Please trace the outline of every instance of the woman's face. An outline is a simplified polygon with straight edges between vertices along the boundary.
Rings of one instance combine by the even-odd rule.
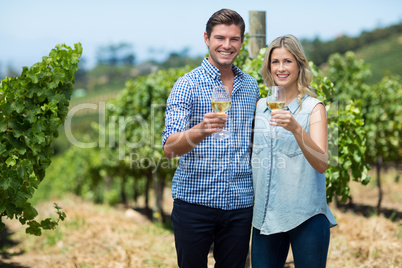
[[[297,89],[297,82],[300,69],[297,62],[296,58],[284,47],[279,47],[281,48],[276,48],[272,50],[270,65],[271,73],[273,77],[275,82],[278,86],[282,86],[286,89],[293,89],[291,90]]]

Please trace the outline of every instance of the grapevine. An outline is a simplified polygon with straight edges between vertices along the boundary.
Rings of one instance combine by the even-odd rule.
[[[81,43],[76,43],[74,49],[63,44],[52,49],[49,55],[42,58],[42,62],[38,62],[31,67],[24,67],[19,77],[7,77],[0,83],[0,230],[4,229],[3,217],[19,219],[20,223],[30,225],[25,231],[30,234],[41,235],[41,229],[54,229],[59,220],[64,220],[66,215],[56,203],[55,205],[57,220],[47,219],[37,222],[34,218],[39,214],[29,201],[45,176],[45,170],[50,165],[53,152],[51,144],[52,140],[57,137],[59,127],[64,121],[68,112],[69,102],[72,93],[75,80],[74,74],[78,69],[78,64],[82,51]]]

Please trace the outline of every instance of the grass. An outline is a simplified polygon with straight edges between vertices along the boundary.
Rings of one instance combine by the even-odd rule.
[[[51,200],[39,203],[37,207],[42,217],[47,217],[53,213],[53,203],[57,202],[63,209],[67,215],[65,221],[60,223],[56,230],[46,231],[39,237],[26,235],[22,226],[16,221],[6,221],[8,236],[8,246],[3,245],[0,253],[6,263],[13,263],[27,267],[54,268],[63,267],[142,267],[146,268],[165,267],[177,267],[172,228],[170,222],[164,225],[159,223],[154,224],[144,215],[140,213],[144,203],[142,199],[136,204],[131,204],[127,207],[120,205],[114,206],[94,204],[72,195],[67,195],[59,200]],[[327,268],[351,268],[402,267],[402,223],[400,218],[392,221],[382,214],[365,217],[350,210],[337,209],[331,202],[331,209],[336,217],[339,225],[331,230],[331,238]],[[402,182],[396,183],[395,178],[399,171],[392,169],[387,169],[383,175],[384,197],[384,208],[391,208],[402,213]],[[351,191],[355,204],[376,204],[375,169],[369,172],[374,177],[368,186],[363,186],[357,183],[351,183]],[[170,213],[172,205],[169,189],[166,189],[165,211]],[[290,253],[286,267],[290,268],[294,267]],[[212,254],[209,258],[210,267],[214,267]],[[394,194],[399,198],[389,198]]]

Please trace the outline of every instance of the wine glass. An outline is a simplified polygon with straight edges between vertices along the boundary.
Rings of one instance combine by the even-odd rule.
[[[269,86],[266,100],[267,102],[267,106],[269,106],[271,111],[282,109],[285,107],[286,98],[285,97],[285,92],[284,87],[280,86]],[[274,138],[282,138],[277,134],[276,130],[276,126],[274,126],[272,132],[268,133],[267,137]]]
[[[231,105],[231,98],[227,87],[226,87],[222,85],[214,87],[212,95],[211,102],[212,109],[218,113],[223,114],[230,109]],[[214,133],[212,137],[219,140],[226,139],[230,137],[230,133],[228,130],[224,129],[220,132]]]

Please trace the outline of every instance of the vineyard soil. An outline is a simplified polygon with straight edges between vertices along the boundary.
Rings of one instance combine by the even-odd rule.
[[[176,267],[176,260],[172,230],[168,226],[164,228],[161,224],[154,224],[142,212],[143,204],[139,203],[130,207],[97,205],[74,196],[67,198],[44,202],[37,206],[43,218],[53,213],[52,202],[57,202],[67,214],[65,221],[60,223],[56,230],[46,231],[39,237],[24,234],[25,227],[14,221],[6,221],[7,230],[0,235],[0,267],[22,268],[29,267],[37,268],[80,267],[84,268],[97,267],[108,267],[112,268],[125,267]],[[331,240],[327,267],[331,268],[360,267],[402,267],[402,229],[400,216],[402,211],[402,182],[395,182],[396,172],[388,171],[383,183],[384,196],[383,207],[395,211],[388,220],[383,214],[376,215],[375,210],[367,217],[356,211],[337,208],[331,202],[331,208],[338,221],[339,225],[331,230]],[[368,186],[351,183],[351,191],[354,203],[374,207],[378,198],[376,185],[374,177]],[[165,194],[166,199],[165,206],[166,213],[170,212],[172,201],[169,190],[167,188]],[[292,257],[289,256],[286,267],[294,267]],[[213,267],[212,256],[210,256],[210,267]]]

